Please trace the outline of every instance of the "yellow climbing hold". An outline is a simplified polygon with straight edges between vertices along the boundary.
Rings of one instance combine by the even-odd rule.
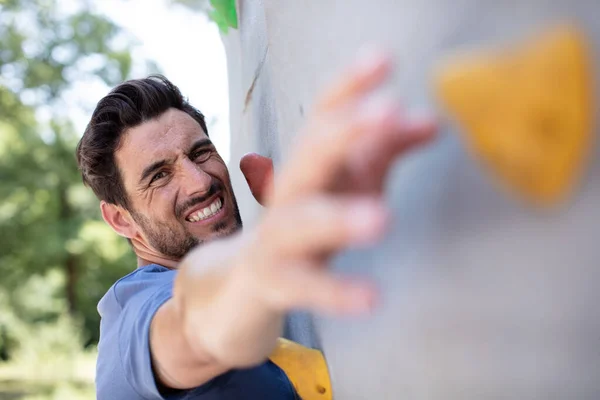
[[[286,339],[280,338],[274,351],[270,358],[270,360],[281,368],[286,374],[294,386],[300,397],[304,400],[332,400],[332,393],[330,380],[326,362],[321,352],[317,350],[308,348]]]
[[[495,172],[502,182],[531,202],[538,205],[552,205],[569,194],[579,179],[592,146],[593,124],[593,83],[590,54],[584,35],[574,27],[560,26],[511,49],[460,57],[446,63],[440,69],[435,81],[437,95],[464,130],[465,138],[471,150],[477,155]]]

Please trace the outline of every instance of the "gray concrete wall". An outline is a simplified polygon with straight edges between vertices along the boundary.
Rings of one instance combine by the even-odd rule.
[[[273,158],[276,165],[281,162],[282,156],[280,140],[285,137],[279,134],[270,63],[269,39],[267,35],[265,15],[262,0],[257,0],[250,2],[238,2],[239,31],[232,31],[223,37],[228,60],[231,126],[231,153],[230,170],[236,195],[245,226],[253,226],[260,214],[261,208],[254,200],[238,167],[239,159],[248,152],[255,152]],[[286,337],[313,348],[321,348],[312,317],[302,312],[297,312],[290,316],[286,324],[285,333]]]
[[[336,399],[515,399],[600,399],[600,312],[598,308],[600,273],[600,159],[598,146],[583,185],[571,202],[552,212],[539,212],[498,190],[488,172],[466,152],[455,127],[445,121],[439,142],[400,162],[392,173],[387,197],[397,223],[382,244],[370,250],[345,254],[335,261],[334,269],[371,276],[381,287],[384,302],[374,317],[357,320],[315,319],[304,316],[293,318],[288,331],[291,338],[323,349],[331,371]],[[230,63],[232,115],[232,162],[249,150],[259,151],[282,161],[318,90],[354,57],[360,43],[382,42],[392,49],[401,68],[387,89],[401,95],[408,107],[437,109],[430,88],[430,69],[444,56],[464,47],[508,43],[521,39],[556,21],[573,20],[590,35],[596,62],[600,47],[600,3],[594,0],[420,0],[311,0],[238,0],[239,34],[225,39]],[[242,193],[244,218],[253,219],[258,214],[239,179],[234,179],[237,193]]]

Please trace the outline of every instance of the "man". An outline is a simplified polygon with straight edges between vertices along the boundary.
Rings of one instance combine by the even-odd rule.
[[[98,196],[104,220],[120,235],[129,240],[138,258],[138,269],[115,283],[97,306],[102,317],[97,374],[98,399],[295,399],[297,395],[286,374],[269,359],[282,332],[284,317],[290,310],[301,309],[333,315],[353,315],[371,310],[376,297],[370,283],[333,277],[325,268],[330,255],[344,248],[370,243],[381,235],[387,217],[379,197],[387,170],[396,156],[433,136],[434,124],[429,120],[416,121],[405,117],[390,99],[375,105],[366,100],[391,72],[390,60],[384,55],[372,55],[355,65],[321,97],[274,184],[270,161],[253,154],[241,160],[241,167],[256,198],[269,205],[259,225],[253,230],[241,232],[242,223],[225,164],[210,141],[203,115],[184,100],[178,89],[165,79],[157,77],[124,82],[99,102],[78,147],[77,155],[83,178]]]

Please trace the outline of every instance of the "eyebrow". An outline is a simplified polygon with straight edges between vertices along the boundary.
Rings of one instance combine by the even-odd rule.
[[[188,152],[188,157],[192,156],[194,152],[204,147],[207,147],[212,145],[212,144],[211,140],[207,138],[202,138],[204,139],[200,139],[193,143]]]
[[[140,182],[146,181],[145,180],[156,171],[168,164],[169,160],[160,160],[151,164],[144,169],[141,175]],[[211,140],[206,138],[202,138],[204,139],[200,139],[193,143],[188,152],[188,156],[190,156],[196,151],[201,148],[211,146],[212,144]]]
[[[162,160],[155,162],[148,166],[144,169],[141,175],[140,182],[141,182],[145,181],[148,177],[161,168],[167,164],[167,160]]]

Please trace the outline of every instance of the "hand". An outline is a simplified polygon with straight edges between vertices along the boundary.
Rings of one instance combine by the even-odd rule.
[[[276,178],[269,209],[241,258],[247,271],[246,279],[253,284],[269,306],[281,311],[299,308],[320,312],[338,314],[364,312],[372,307],[375,293],[367,282],[340,280],[326,271],[327,256],[344,248],[375,240],[383,232],[386,215],[378,196],[382,190],[386,175],[393,161],[408,150],[431,139],[435,131],[435,122],[430,119],[414,120],[403,114],[398,104],[390,99],[375,104],[367,102],[369,94],[383,82],[391,70],[390,60],[382,54],[367,60],[367,64],[353,67],[320,99],[301,133],[290,158]],[[258,187],[269,188],[269,184],[263,179]],[[252,162],[268,164],[263,160],[257,159]]]
[[[266,206],[267,200],[271,193],[273,181],[273,163],[271,159],[254,153],[248,153],[241,158],[240,163],[240,169],[244,176],[253,195],[259,204]]]

